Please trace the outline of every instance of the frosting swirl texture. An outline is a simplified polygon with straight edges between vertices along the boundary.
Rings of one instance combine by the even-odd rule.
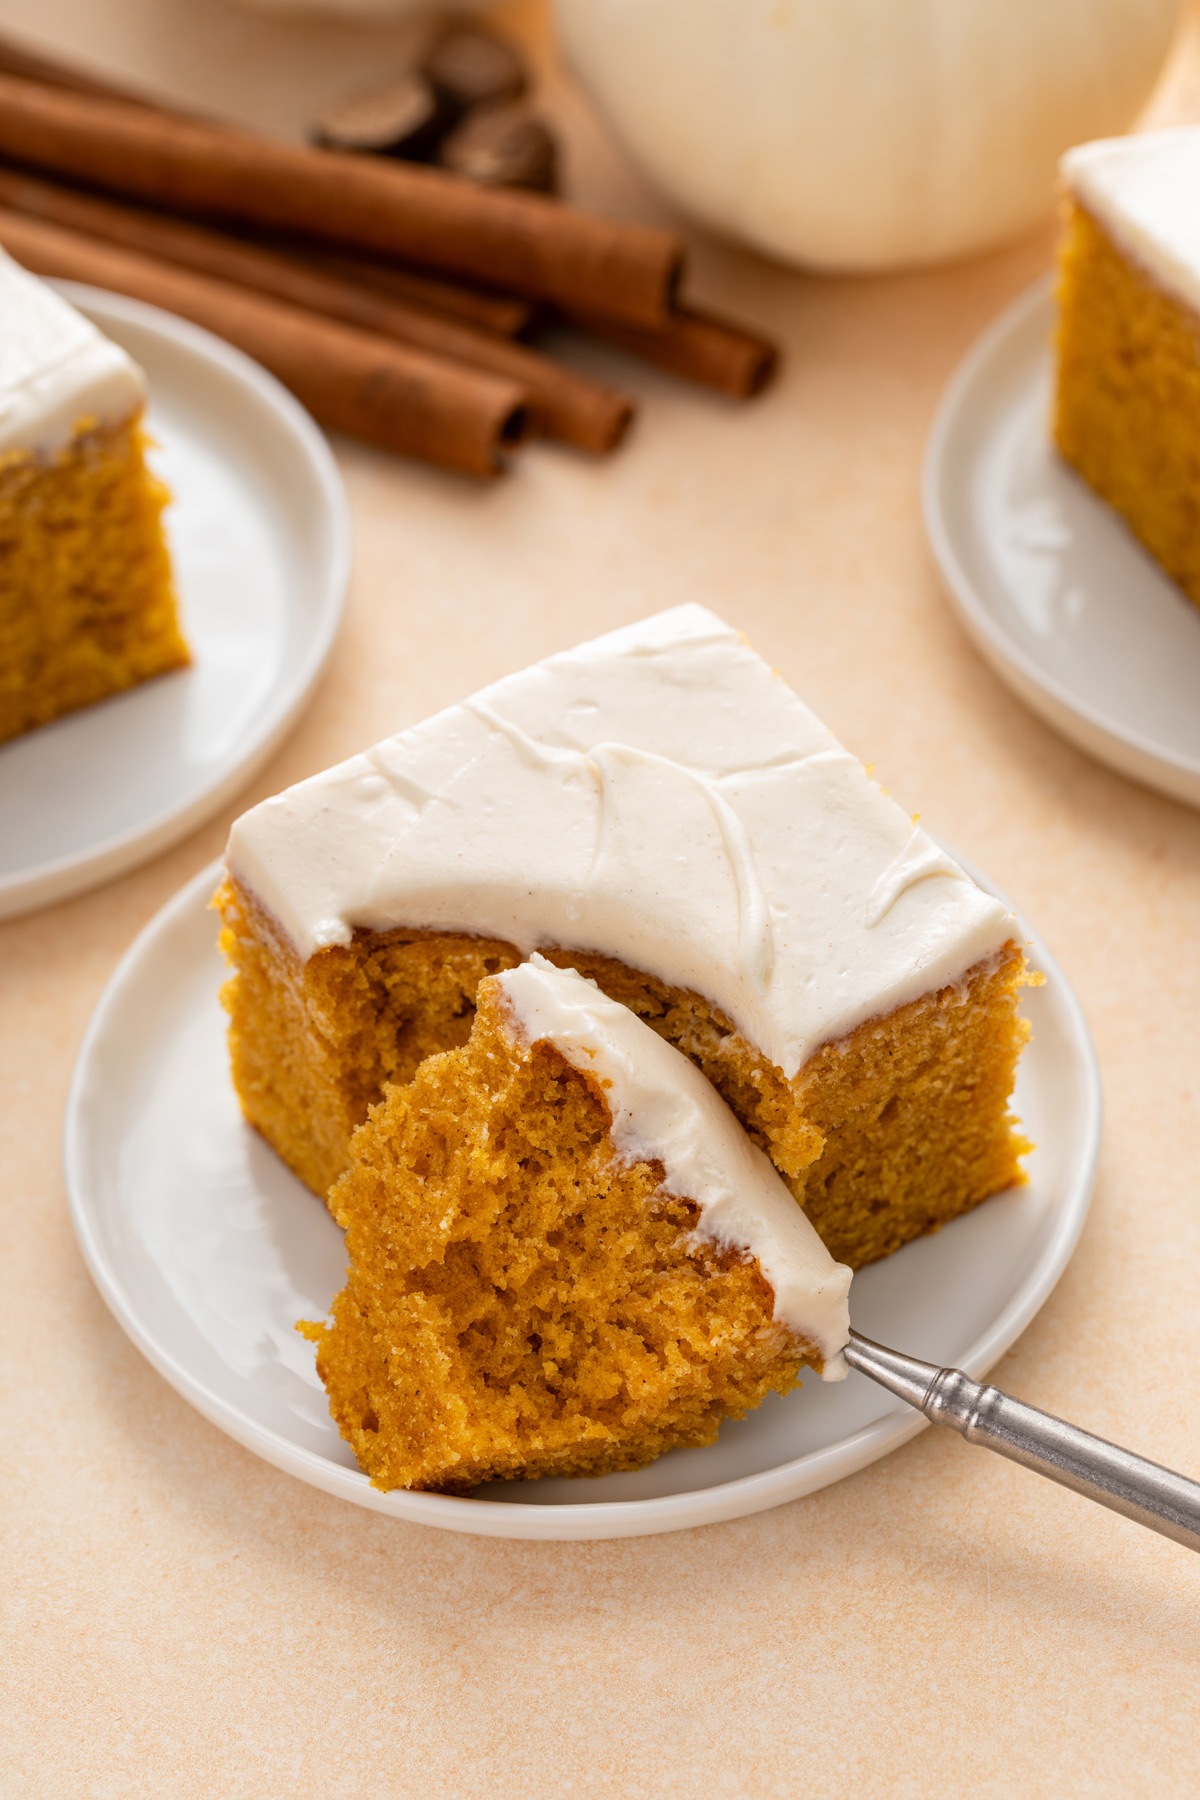
[[[227,854],[231,872],[279,922],[302,958],[350,940],[355,929],[422,928],[499,937],[529,954],[547,946],[600,953],[705,997],[790,1078],[822,1043],[962,975],[1016,935],[1015,921],[906,816],[736,631],[706,609],[687,604],[548,659],[256,807],[234,823]]]

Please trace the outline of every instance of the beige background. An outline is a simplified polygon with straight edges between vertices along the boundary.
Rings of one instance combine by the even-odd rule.
[[[400,1525],[324,1497],[254,1459],[189,1410],[128,1344],[91,1287],[67,1224],[57,1140],[73,1055],[100,989],[137,928],[223,844],[226,816],[139,872],[64,907],[0,928],[0,1366],[4,1371],[0,1522],[0,1795],[29,1796],[899,1796],[1186,1795],[1199,1790],[1200,1559],[947,1435],[930,1433],[851,1481],[768,1514],[687,1534],[599,1545],[493,1543]],[[997,1374],[1014,1392],[1176,1466],[1200,1472],[1200,1373],[1192,1353],[1200,1307],[1200,817],[1095,767],[1026,714],[970,651],[941,597],[918,519],[918,458],[937,395],[958,357],[998,308],[1048,264],[1050,229],[1002,253],[939,273],[860,281],[808,279],[697,241],[693,289],[787,341],[786,376],[765,400],[742,411],[600,352],[578,354],[633,385],[645,410],[628,448],[603,466],[537,446],[490,491],[342,443],[359,549],[345,632],[305,722],[234,810],[532,658],[685,597],[707,601],[736,621],[894,792],[1022,902],[1075,982],[1096,1036],[1109,1107],[1095,1212],[1062,1285]],[[0,0],[0,23],[172,92],[281,129],[397,52],[404,33],[267,23],[214,0]],[[572,193],[631,215],[657,211],[576,98],[556,84],[551,100],[569,138]],[[1158,105],[1162,116],[1200,117],[1200,57],[1190,39]]]

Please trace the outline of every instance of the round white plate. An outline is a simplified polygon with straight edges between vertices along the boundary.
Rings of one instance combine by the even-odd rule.
[[[151,460],[175,497],[165,517],[193,665],[86,708],[0,746],[0,919],[64,899],[145,860],[198,826],[247,781],[296,720],[328,656],[341,616],[349,568],[350,536],[345,494],[330,449],[308,414],[276,380],[252,360],[208,332],[158,309],[99,289],[63,282],[52,284],[142,365],[149,382],[148,428],[159,446]]]
[[[957,612],[980,650],[1019,697],[1065,736],[1123,773],[1194,805],[1200,802],[1200,613],[1145,552],[1119,517],[1058,457],[1050,442],[1054,310],[1049,280],[1044,280],[1007,309],[971,350],[948,386],[935,420],[926,455],[923,492],[927,532]]]
[[[593,1479],[490,1484],[468,1499],[372,1489],[330,1420],[312,1349],[293,1329],[297,1320],[323,1318],[344,1278],[342,1235],[325,1209],[242,1121],[230,1081],[218,989],[224,973],[208,903],[220,870],[213,864],[178,893],[138,937],[107,986],[79,1054],[67,1111],[63,1154],[73,1222],[91,1273],[119,1323],[165,1378],[209,1419],[264,1459],[330,1493],[405,1520],[491,1536],[574,1539],[638,1536],[738,1517],[804,1495],[863,1467],[922,1430],[926,1420],[856,1373],[838,1385],[808,1378],[801,1389],[724,1428],[713,1447],[670,1453],[645,1470]],[[1038,1147],[1029,1160],[1029,1182],[856,1276],[851,1297],[854,1323],[870,1337],[981,1377],[1038,1312],[1067,1264],[1089,1206],[1100,1133],[1100,1082],[1087,1029],[1072,991],[1035,934],[1022,922],[1047,985],[1028,991],[1023,1003],[1035,1029],[1018,1077],[1016,1108]]]

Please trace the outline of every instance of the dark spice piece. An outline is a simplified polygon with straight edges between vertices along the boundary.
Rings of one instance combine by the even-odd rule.
[[[526,92],[529,80],[526,65],[514,45],[486,27],[473,23],[456,23],[438,37],[424,57],[420,70],[431,84],[441,103],[458,114],[479,106],[514,100]]]
[[[433,156],[453,116],[437,97],[430,82],[421,74],[414,72],[399,77],[386,86],[359,93],[326,107],[315,121],[311,140],[324,147],[391,155],[411,159],[423,159]]]
[[[443,142],[438,159],[445,169],[483,185],[530,189],[549,194],[557,190],[557,145],[549,129],[519,103],[476,108]]]

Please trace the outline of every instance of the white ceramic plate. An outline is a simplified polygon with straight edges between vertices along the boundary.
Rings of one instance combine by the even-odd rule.
[[[215,864],[180,891],[136,940],[105,990],[80,1051],[67,1111],[64,1156],[74,1226],[92,1275],[122,1327],[165,1378],[209,1419],[263,1458],[326,1491],[397,1518],[490,1536],[579,1539],[642,1535],[733,1518],[806,1494],[859,1469],[913,1436],[926,1421],[857,1374],[836,1385],[809,1378],[802,1389],[723,1429],[716,1446],[670,1453],[646,1470],[596,1479],[493,1484],[467,1499],[372,1489],[332,1425],[309,1345],[293,1330],[297,1319],[324,1317],[344,1274],[342,1236],[321,1202],[299,1184],[242,1120],[231,1088],[217,989],[224,975],[208,901],[220,872]],[[1047,985],[1025,996],[1035,1035],[1022,1060],[1016,1106],[1038,1147],[1030,1159],[1030,1182],[856,1276],[851,1299],[855,1325],[875,1339],[981,1377],[1038,1312],[1070,1258],[1090,1202],[1100,1130],[1099,1078],[1086,1026],[1071,990],[1044,947],[1025,926]]]
[[[194,666],[162,677],[0,746],[0,919],[61,900],[147,859],[197,826],[248,780],[297,718],[330,652],[341,614],[348,574],[350,536],[344,491],[328,445],[307,413],[267,371],[217,337],[157,308],[97,289],[66,282],[52,284],[141,363],[150,381],[149,428],[159,446],[152,460],[175,496],[165,518]]]
[[[945,392],[929,441],[924,472],[924,508],[928,535],[959,616],[982,653],[1019,696],[1061,733],[1121,772],[1194,805],[1200,802],[1200,611],[1183,596],[1110,508],[1055,454],[1049,438],[1054,314],[1049,281],[1042,281],[1005,311],[968,354]]]

